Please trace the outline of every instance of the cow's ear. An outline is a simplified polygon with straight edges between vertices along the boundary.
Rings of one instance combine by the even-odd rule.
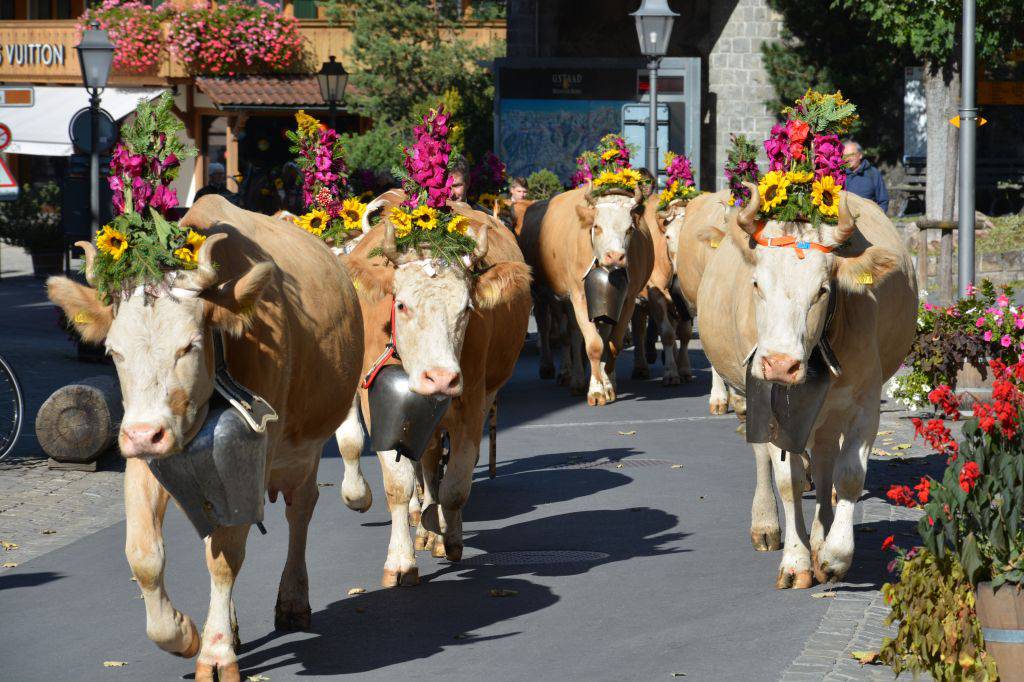
[[[881,282],[899,266],[900,258],[896,252],[887,248],[875,246],[871,246],[858,256],[843,258],[837,258],[837,279],[844,288],[853,290],[858,288],[874,286]]]
[[[507,304],[519,296],[529,296],[531,279],[531,269],[526,263],[509,261],[498,263],[481,273],[476,277],[473,295],[474,304],[479,308],[485,310],[494,308],[502,304]]]
[[[583,227],[589,228],[594,222],[596,218],[596,210],[594,207],[586,205],[576,205],[575,209]]]
[[[67,318],[85,342],[99,344],[106,338],[113,319],[112,307],[104,304],[99,300],[97,290],[73,281],[66,277],[53,276],[47,280],[47,294],[50,300],[61,308]]]
[[[360,298],[370,303],[375,303],[392,292],[394,270],[390,265],[382,267],[372,265],[364,258],[350,255],[342,258],[342,263],[348,272],[354,286]]]
[[[724,237],[726,233],[713,226],[708,225],[699,227],[695,234],[698,241],[705,243],[712,248],[717,248]]]
[[[250,326],[256,304],[264,292],[275,270],[273,263],[265,262],[254,265],[241,277],[223,282],[204,291],[201,296],[204,302],[207,318],[212,325],[233,336],[239,336]]]

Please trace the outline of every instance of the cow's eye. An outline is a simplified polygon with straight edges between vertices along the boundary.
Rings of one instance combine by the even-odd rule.
[[[403,302],[397,302],[396,305],[396,309],[399,311],[403,311],[403,312],[407,310],[407,305]]]
[[[201,340],[198,338],[192,340],[186,345],[179,349],[175,354],[175,358],[179,359],[201,348]]]
[[[825,286],[823,286],[818,290],[817,294],[817,298],[820,298],[828,294],[830,291],[829,287]]]

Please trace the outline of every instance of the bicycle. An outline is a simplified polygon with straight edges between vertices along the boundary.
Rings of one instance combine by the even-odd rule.
[[[15,447],[23,425],[24,407],[24,398],[21,386],[16,375],[7,360],[0,355],[0,460],[7,456]]]

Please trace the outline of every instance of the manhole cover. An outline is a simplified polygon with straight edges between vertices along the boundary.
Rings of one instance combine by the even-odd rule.
[[[587,563],[599,561],[608,558],[609,554],[593,551],[553,550],[549,551],[519,551],[486,553],[464,559],[460,564],[465,565],[482,565],[505,566],[553,564]]]
[[[574,468],[578,469],[601,468],[638,468],[658,466],[669,466],[673,464],[672,461],[660,459],[647,459],[633,458],[615,459],[601,458],[592,460],[571,460],[565,463],[552,465],[550,468]]]

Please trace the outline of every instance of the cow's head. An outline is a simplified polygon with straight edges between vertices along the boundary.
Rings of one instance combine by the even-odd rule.
[[[597,196],[593,195],[592,189],[589,185],[584,192],[585,203],[575,206],[582,227],[590,233],[593,251],[593,258],[598,265],[612,269],[626,267],[628,246],[632,233],[636,228],[644,207],[641,189],[637,187],[632,195],[621,191],[615,190]]]
[[[477,242],[473,254],[451,265],[432,257],[429,251],[399,252],[395,245],[395,227],[385,218],[383,239],[380,250],[390,267],[372,267],[363,257],[349,256],[345,261],[362,297],[374,300],[387,296],[393,301],[396,350],[410,381],[410,389],[423,395],[460,396],[464,387],[460,358],[468,324],[472,315],[480,311],[507,304],[516,297],[529,295],[530,268],[523,262],[501,262],[485,267],[484,260],[488,250],[488,226],[483,223],[470,232]]]
[[[161,458],[179,452],[202,427],[213,388],[213,332],[220,330],[239,336],[248,324],[252,310],[275,269],[270,263],[258,263],[239,278],[221,282],[211,256],[214,245],[228,235],[214,234],[199,248],[197,269],[169,272],[161,283],[127,291],[115,297],[112,305],[102,304],[95,289],[62,277],[52,277],[47,281],[48,297],[62,309],[86,342],[104,343],[118,373],[124,407],[119,443],[123,456]],[[91,272],[96,249],[89,242],[78,242],[85,252],[87,274]]]
[[[817,228],[806,222],[762,221],[758,219],[760,199],[756,186],[744,182],[751,191],[751,201],[741,210],[734,213],[730,225],[731,235],[751,268],[757,332],[757,349],[752,361],[751,373],[756,378],[784,385],[800,384],[805,380],[808,358],[824,332],[830,294],[837,288],[836,295],[876,284],[896,267],[899,258],[892,250],[868,245],[855,255],[845,256],[835,251],[851,237],[856,227],[856,219],[850,212],[845,191],[841,196],[837,226],[824,224]],[[764,246],[752,238],[763,226],[762,238],[793,236],[798,240],[819,244],[825,249],[805,248],[799,252],[791,247]]]
[[[657,223],[665,238],[670,258],[670,262],[674,264],[678,250],[679,238],[679,233],[686,215],[686,205],[681,201],[672,201],[664,210],[657,211]]]

